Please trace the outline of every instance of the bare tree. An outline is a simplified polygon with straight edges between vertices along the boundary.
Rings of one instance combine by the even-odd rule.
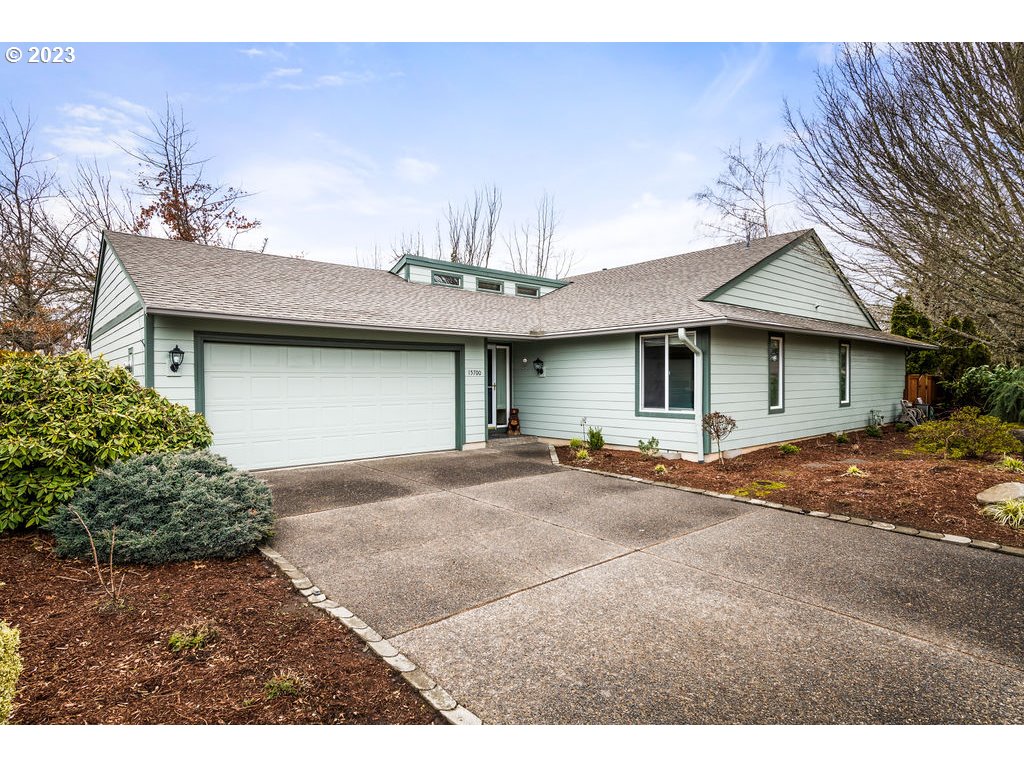
[[[696,200],[710,209],[711,217],[702,222],[702,226],[711,236],[731,241],[752,239],[774,234],[774,209],[782,204],[776,200],[781,187],[781,165],[784,149],[783,145],[757,142],[749,155],[743,152],[740,142],[721,152],[726,167],[711,186],[706,186],[694,196]]]
[[[545,192],[536,205],[534,220],[526,222],[513,229],[506,240],[513,271],[523,274],[560,278],[568,274],[574,265],[575,252],[558,246],[558,228],[562,218],[555,206],[554,198]]]
[[[197,159],[194,132],[184,118],[180,108],[176,113],[168,100],[164,115],[158,119],[150,119],[152,131],[149,135],[136,134],[142,143],[137,149],[122,148],[139,163],[138,188],[143,201],[134,228],[139,231],[146,231],[154,221],[159,221],[167,238],[207,244],[232,247],[238,234],[260,227],[260,222],[246,217],[237,208],[238,202],[252,195],[234,187],[204,181],[205,166],[209,159]]]
[[[1024,361],[1024,314],[1019,309],[1024,290],[1024,68],[1024,43],[916,43],[897,46],[847,45],[840,50],[834,67],[819,71],[815,108],[810,114],[785,106],[800,174],[796,192],[803,213],[826,226],[850,245],[844,264],[870,280],[879,296],[903,289],[933,322],[941,323],[953,315],[971,318],[999,358]]]
[[[444,257],[454,262],[488,267],[493,250],[502,207],[501,190],[495,185],[474,191],[473,199],[467,201],[460,207],[456,207],[449,203],[445,217],[447,224],[447,250]]]
[[[58,186],[52,165],[35,157],[31,138],[33,125],[30,115],[23,121],[14,111],[0,116],[0,348],[52,352],[69,348],[82,334],[82,306],[88,306],[95,266],[79,249],[83,226],[74,216],[60,210]]]

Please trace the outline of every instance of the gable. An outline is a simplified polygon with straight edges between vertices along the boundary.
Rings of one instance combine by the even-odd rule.
[[[95,338],[140,310],[143,306],[140,294],[121,263],[109,245],[105,246],[99,266],[93,305],[92,318],[89,331],[89,347]]]
[[[708,295],[704,300],[870,328],[877,327],[865,311],[834,263],[814,237],[803,237],[789,247],[762,261],[735,279]]]

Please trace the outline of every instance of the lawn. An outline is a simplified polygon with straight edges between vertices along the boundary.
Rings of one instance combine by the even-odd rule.
[[[61,560],[52,555],[52,538],[35,532],[0,536],[0,617],[20,629],[23,666],[12,723],[252,723],[321,723],[396,724],[444,722],[403,679],[373,654],[346,628],[296,595],[288,581],[260,555],[158,566],[126,566],[123,592],[126,608],[109,610],[90,563]],[[171,651],[169,637],[199,624],[213,630],[204,647]]]
[[[946,460],[917,452],[907,435],[887,428],[879,439],[868,437],[862,432],[849,432],[850,443],[840,444],[831,436],[797,442],[800,452],[784,456],[777,446],[751,452],[720,463],[697,464],[686,460],[647,459],[635,451],[607,450],[591,451],[589,460],[575,461],[568,446],[556,449],[562,464],[628,475],[684,486],[748,496],[829,513],[842,514],[1024,548],[1024,531],[998,524],[982,514],[974,496],[981,490],[999,483],[1024,480],[1024,476],[995,469],[991,460]],[[853,465],[864,474],[846,474]],[[654,471],[659,463],[667,469],[663,474]]]

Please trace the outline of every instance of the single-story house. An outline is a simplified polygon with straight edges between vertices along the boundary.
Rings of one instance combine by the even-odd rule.
[[[583,436],[583,424],[602,428],[607,445],[636,448],[638,440],[657,436],[662,448],[699,462],[711,457],[712,447],[700,428],[702,414],[720,410],[739,424],[722,450],[744,449],[865,426],[873,410],[889,421],[897,415],[904,386],[906,349],[928,345],[881,331],[813,230],[804,230],[555,280],[407,255],[386,271],[110,232],[103,235],[88,343],[91,353],[128,368],[140,383],[205,415],[214,433],[214,449],[242,468],[272,468],[419,452],[483,447],[490,436],[506,427],[515,407],[523,434],[561,441]]]

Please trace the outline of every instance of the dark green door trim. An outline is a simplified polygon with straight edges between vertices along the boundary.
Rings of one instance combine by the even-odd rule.
[[[144,317],[144,386],[151,388],[154,386],[155,371],[154,328],[154,316],[147,313]]]
[[[448,344],[307,337],[272,335],[240,334],[204,331],[194,331],[194,368],[195,412],[205,413],[205,353],[204,346],[205,342],[272,345],[277,346],[295,346],[422,351],[441,351],[455,353],[455,389],[456,449],[461,450],[465,443],[466,430],[465,419],[465,344]]]

